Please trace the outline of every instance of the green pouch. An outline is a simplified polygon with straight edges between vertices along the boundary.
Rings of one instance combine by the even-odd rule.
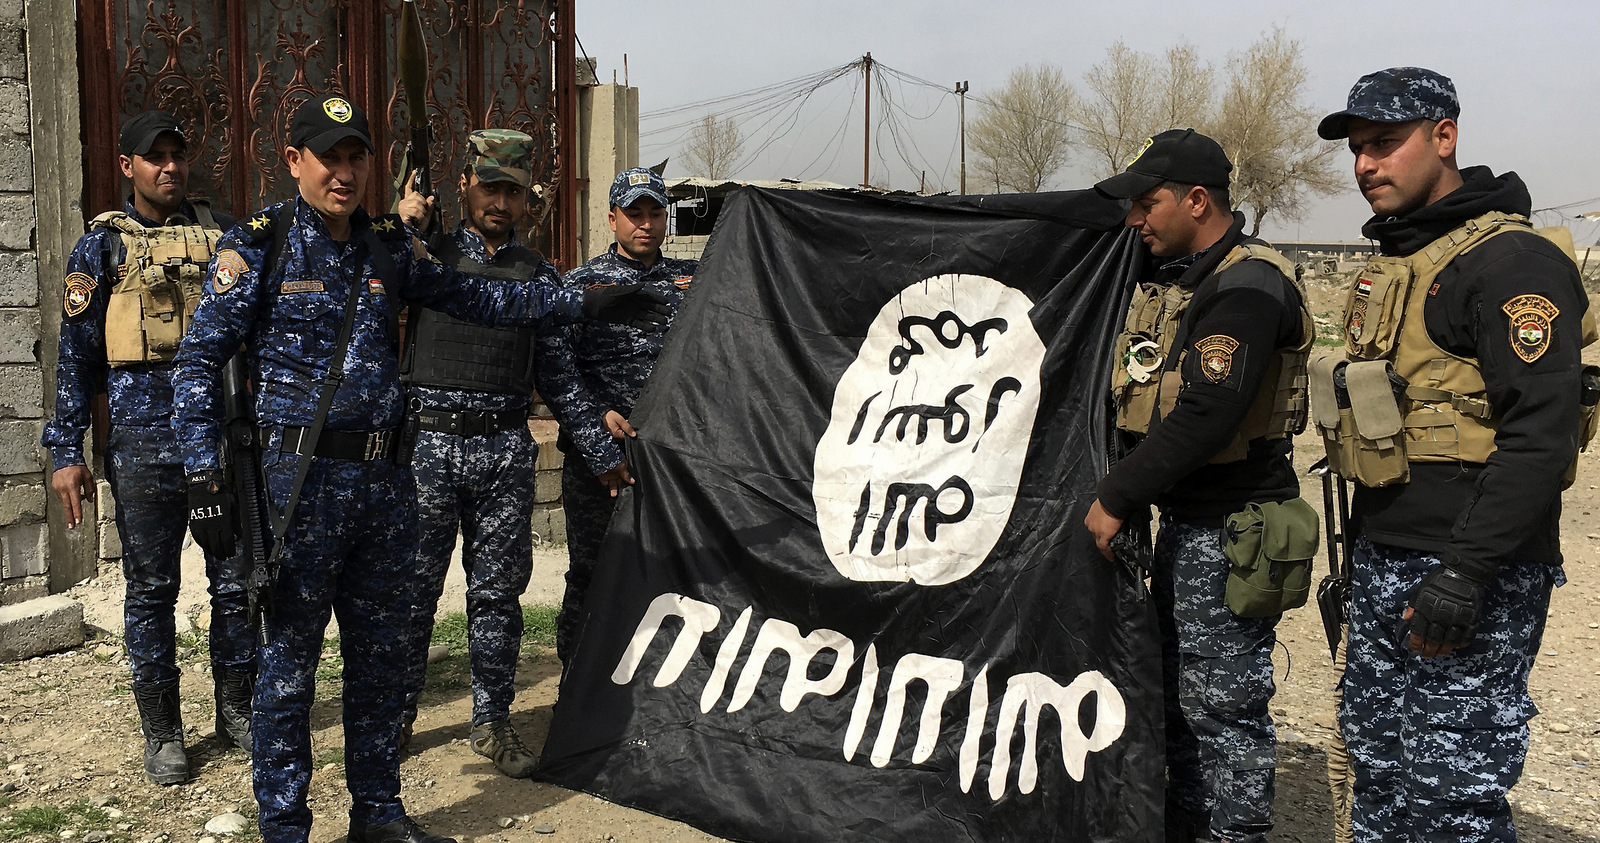
[[[1225,605],[1238,616],[1249,618],[1270,617],[1304,605],[1309,597],[1312,564],[1319,545],[1320,516],[1303,498],[1295,498],[1281,503],[1248,504],[1244,510],[1228,517],[1224,554],[1231,564],[1225,588]]]

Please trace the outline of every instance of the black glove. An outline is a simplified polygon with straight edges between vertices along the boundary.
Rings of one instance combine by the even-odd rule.
[[[1474,565],[1445,562],[1429,573],[1419,585],[1412,596],[1410,607],[1414,612],[1410,621],[1411,631],[1432,643],[1456,647],[1465,646],[1472,641],[1481,618],[1488,585],[1493,579],[1493,571]]]
[[[671,315],[666,296],[657,290],[647,288],[641,283],[589,287],[583,291],[583,313],[586,319],[615,323],[647,331],[664,331]]]
[[[239,529],[235,503],[231,490],[224,486],[221,472],[205,471],[188,476],[189,530],[198,544],[214,557],[223,559],[235,556]]]

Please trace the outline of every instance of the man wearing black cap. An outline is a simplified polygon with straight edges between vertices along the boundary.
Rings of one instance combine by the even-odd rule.
[[[1271,826],[1276,738],[1267,705],[1274,691],[1270,656],[1280,609],[1241,618],[1224,600],[1230,564],[1224,553],[1229,516],[1298,498],[1298,483],[1290,461],[1291,437],[1305,422],[1304,370],[1315,327],[1287,260],[1260,241],[1243,234],[1244,217],[1228,206],[1230,164],[1218,143],[1192,130],[1170,130],[1152,138],[1125,171],[1096,185],[1103,194],[1133,202],[1125,224],[1136,229],[1160,263],[1153,280],[1138,286],[1119,344],[1112,384],[1119,429],[1138,442],[1101,481],[1085,523],[1109,559],[1112,539],[1129,519],[1145,519],[1152,503],[1163,513],[1151,580],[1162,627],[1168,730],[1168,840],[1264,841]]]
[[[352,796],[349,836],[352,843],[443,843],[407,817],[399,798],[398,755],[410,614],[416,582],[411,562],[417,545],[416,491],[407,455],[396,447],[405,402],[399,371],[398,314],[402,300],[483,324],[530,325],[543,315],[619,319],[646,326],[662,322],[661,301],[632,288],[599,293],[561,291],[541,280],[488,281],[416,256],[399,216],[372,218],[359,206],[371,176],[373,148],[363,110],[333,94],[305,101],[293,117],[285,159],[300,195],[263,210],[223,238],[178,360],[174,388],[191,505],[191,529],[201,545],[226,550],[236,544],[236,505],[219,472],[219,387],[223,365],[244,344],[275,528],[277,563],[255,700],[254,786],[265,843],[305,843],[313,820],[305,799],[311,775],[309,720],[317,666],[330,613],[337,615],[345,667],[343,693],[347,784]]]
[[[179,704],[174,622],[187,510],[181,455],[171,423],[173,357],[199,295],[205,269],[221,231],[234,223],[230,216],[211,212],[204,200],[187,200],[188,140],[175,118],[164,111],[143,111],[121,128],[119,166],[133,187],[122,211],[99,215],[69,256],[59,342],[56,413],[41,437],[56,467],[51,481],[72,530],[83,520],[82,502],[94,496],[95,480],[85,458],[84,441],[96,392],[107,392],[110,423],[103,455],[107,479],[113,490],[126,586],[125,635],[145,746],[144,765],[148,778],[160,784],[178,784],[190,777]],[[249,748],[250,688],[254,673],[254,638],[246,622],[245,586],[232,554],[205,554],[212,606],[210,637],[218,742]]]
[[[1357,484],[1351,513],[1358,533],[1352,557],[1352,601],[1340,723],[1355,771],[1352,828],[1356,840],[1507,841],[1516,838],[1506,794],[1521,775],[1534,708],[1526,683],[1540,643],[1552,588],[1564,582],[1558,535],[1561,491],[1570,484],[1578,447],[1592,435],[1593,402],[1600,389],[1581,366],[1581,348],[1594,340],[1594,325],[1576,265],[1568,253],[1529,226],[1530,194],[1516,174],[1456,165],[1459,104],[1452,80],[1428,69],[1399,66],[1364,76],[1351,90],[1345,110],[1327,116],[1318,127],[1323,139],[1348,139],[1357,185],[1376,214],[1362,230],[1381,250],[1355,279],[1344,314],[1346,354],[1312,370],[1313,397],[1323,389],[1358,419],[1352,430],[1325,420],[1320,401],[1314,401],[1332,464]],[[1381,440],[1365,434],[1362,415],[1393,419]],[[1368,369],[1385,388],[1364,395],[1359,385]]]

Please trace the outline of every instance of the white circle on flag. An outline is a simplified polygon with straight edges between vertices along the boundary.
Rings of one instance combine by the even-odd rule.
[[[844,576],[856,582],[914,582],[929,586],[951,584],[971,574],[987,559],[1010,519],[1037,415],[1044,347],[1028,316],[1033,304],[1025,294],[986,276],[958,274],[936,276],[909,286],[880,309],[856,357],[836,385],[829,426],[815,449],[813,495],[822,542],[830,562]]]

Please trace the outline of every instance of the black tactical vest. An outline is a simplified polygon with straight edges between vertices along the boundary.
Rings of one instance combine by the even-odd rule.
[[[491,327],[463,321],[444,313],[413,306],[408,324],[406,355],[400,372],[407,384],[416,386],[531,396],[534,391],[534,331],[529,328]],[[524,277],[532,277],[535,256],[518,246],[519,253],[514,264],[528,267]]]

